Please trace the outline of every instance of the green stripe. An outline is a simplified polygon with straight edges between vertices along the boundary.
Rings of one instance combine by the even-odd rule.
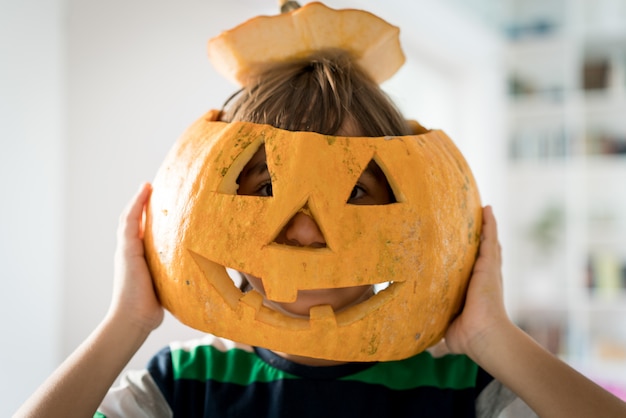
[[[223,352],[211,346],[198,346],[189,351],[181,349],[172,351],[173,370],[175,379],[189,379],[201,381],[211,380],[244,385],[248,385],[254,382],[265,383],[285,379],[293,379],[298,377],[272,367],[259,358],[255,353],[237,349],[233,349]]]
[[[443,389],[462,389],[474,387],[478,370],[478,366],[465,355],[450,355],[434,358],[427,351],[405,360],[377,363],[372,367],[341,379],[347,381],[357,381],[366,383],[383,385],[394,390],[404,390],[427,386]],[[259,358],[255,353],[239,349],[233,349],[223,352],[211,346],[202,345],[189,350],[180,349],[172,351],[174,379],[189,379],[201,381],[211,380],[244,385],[255,383],[266,383],[286,379],[298,379],[299,377],[272,367]]]
[[[343,380],[359,381],[372,384],[382,384],[393,390],[403,390],[426,386],[444,389],[462,389],[474,387],[479,367],[467,357],[463,355],[448,355],[438,358],[433,358],[427,351],[405,360],[379,363],[368,369],[350,376],[343,378]]]
[[[92,418],[106,418],[106,416],[100,412],[98,410],[94,415],[94,417]]]

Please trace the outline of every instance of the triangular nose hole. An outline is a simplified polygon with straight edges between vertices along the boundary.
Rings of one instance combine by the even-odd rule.
[[[273,241],[275,243],[300,247],[323,248],[327,248],[326,240],[318,221],[311,210],[307,201],[281,228],[278,234]]]
[[[394,190],[394,183],[386,174],[382,166],[380,166],[374,157],[368,164],[358,179],[357,182],[351,190],[346,202],[347,204],[362,205],[382,205],[395,203],[399,200],[396,199],[397,194]]]

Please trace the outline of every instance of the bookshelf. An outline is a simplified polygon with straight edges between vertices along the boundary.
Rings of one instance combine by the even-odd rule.
[[[507,129],[508,160],[507,179],[509,223],[506,227],[513,238],[507,247],[510,311],[515,320],[541,343],[593,378],[609,386],[626,390],[626,2],[611,0],[507,0],[503,24],[508,46],[504,59],[508,82]]]

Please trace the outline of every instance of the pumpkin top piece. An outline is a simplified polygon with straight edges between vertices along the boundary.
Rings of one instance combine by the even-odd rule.
[[[368,12],[354,9],[334,10],[316,1],[287,13],[273,16],[257,16],[211,39],[208,44],[209,57],[217,71],[228,79],[241,86],[251,83],[260,74],[273,64],[304,58],[318,51],[330,49],[344,50],[351,54],[357,63],[379,84],[391,77],[406,61],[399,42],[399,28]]]

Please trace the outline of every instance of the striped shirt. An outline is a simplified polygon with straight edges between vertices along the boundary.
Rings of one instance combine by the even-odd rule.
[[[173,343],[153,357],[145,370],[127,373],[119,387],[111,389],[95,416],[102,417],[298,417],[501,417],[507,409],[525,406],[510,392],[464,355],[435,355],[428,351],[401,361],[362,363],[352,363],[321,367],[307,366],[289,361],[268,350],[237,343],[210,335],[205,338],[184,343]]]

